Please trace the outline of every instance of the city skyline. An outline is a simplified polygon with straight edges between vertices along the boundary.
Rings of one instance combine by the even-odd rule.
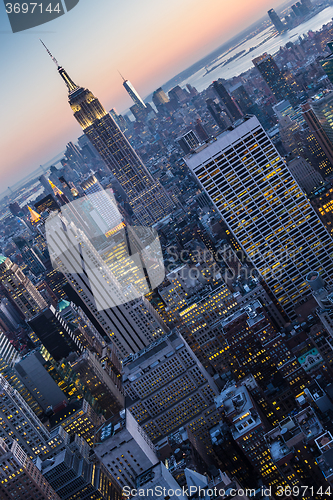
[[[73,123],[62,99],[63,92],[52,76],[52,68],[45,63],[45,57],[37,39],[43,37],[63,65],[71,64],[74,79],[82,81],[88,77],[87,86],[94,88],[109,109],[115,107],[120,111],[128,108],[132,103],[119,82],[118,68],[130,79],[140,95],[147,96],[162,84],[202,58],[265,15],[266,11],[266,1],[258,0],[255,5],[247,6],[245,0],[238,0],[231,11],[226,16],[221,5],[213,0],[203,9],[198,2],[182,2],[181,13],[170,5],[162,21],[148,0],[140,5],[140,10],[133,4],[132,16],[128,16],[126,10],[118,6],[103,6],[99,12],[90,12],[86,0],[81,0],[80,5],[71,13],[40,28],[14,35],[9,32],[9,21],[3,15],[0,24],[0,32],[8,48],[2,55],[2,68],[8,76],[3,85],[3,95],[7,96],[4,113],[6,124],[2,136],[2,163],[0,167],[0,178],[4,186],[11,185],[61,152],[69,140],[77,141],[80,131]],[[72,23],[79,17],[84,24],[88,19],[97,23],[90,23],[89,34]],[[107,33],[109,15],[113,16],[115,26],[111,35]],[[96,41],[98,23],[98,36],[103,27],[105,35]],[[105,54],[110,53],[110,62],[105,65]],[[276,8],[282,3],[274,0],[271,5]],[[124,39],[122,30],[126,31],[126,43],[118,43]],[[25,93],[20,87],[23,74]],[[136,49],[133,54],[130,46],[135,42]],[[95,42],[87,45],[89,38]],[[55,98],[50,100],[50,91]],[[106,47],[117,47],[109,51]],[[121,28],[125,18],[125,28]],[[47,119],[51,113],[53,120]],[[18,139],[21,147],[16,147]],[[212,9],[216,15],[211,16]]]

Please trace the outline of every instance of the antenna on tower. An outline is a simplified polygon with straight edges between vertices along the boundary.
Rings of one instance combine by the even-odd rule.
[[[124,82],[126,81],[126,80],[120,72],[121,71],[117,70]]]
[[[57,60],[52,54],[42,40],[40,38],[40,41],[53,61],[57,66],[59,68],[60,66]]]

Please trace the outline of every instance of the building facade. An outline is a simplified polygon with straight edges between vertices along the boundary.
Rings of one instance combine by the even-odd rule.
[[[187,156],[186,162],[210,197],[244,250],[260,274],[264,279],[275,297],[289,317],[294,317],[294,304],[307,294],[309,286],[305,279],[306,274],[311,270],[318,270],[330,283],[332,274],[332,239],[294,179],[256,117],[252,117],[244,122],[233,131],[220,135],[214,142],[197,150],[195,155]]]

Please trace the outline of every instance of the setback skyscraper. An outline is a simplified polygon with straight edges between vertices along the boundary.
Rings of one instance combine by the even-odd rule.
[[[69,103],[76,119],[81,126],[85,134],[90,140],[110,170],[120,183],[125,191],[138,223],[145,225],[153,225],[171,213],[174,205],[159,182],[155,181],[111,116],[104,108],[97,98],[87,89],[77,86],[48,50],[48,52],[57,65],[59,74],[65,82],[69,93]]]
[[[333,266],[333,243],[331,238],[265,132],[256,117],[252,117],[227,134],[221,134],[214,143],[202,146],[193,155],[186,157],[186,162],[196,176],[242,246],[282,307],[290,317],[294,317],[294,306],[308,291],[309,286],[304,277],[311,270],[317,270],[331,283]]]

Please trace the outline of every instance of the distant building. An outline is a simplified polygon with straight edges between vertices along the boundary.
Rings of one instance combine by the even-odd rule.
[[[320,61],[320,63],[323,69],[327,75],[332,84],[333,82],[333,41],[332,41],[327,44],[327,45],[331,53],[324,59]]]
[[[333,146],[333,91],[326,91],[314,97],[310,102],[311,107],[315,115],[321,126],[325,132],[332,146]]]
[[[94,463],[81,453],[77,446],[75,450],[68,448],[57,454],[54,458],[52,462],[48,461],[40,464],[41,471],[43,475],[55,489],[61,499],[71,499],[78,498],[81,500],[89,500],[93,498],[101,500],[122,500],[121,490],[117,482],[99,462]]]
[[[235,121],[242,118],[242,113],[238,107],[236,103],[229,94],[223,84],[220,79],[213,82],[213,87],[216,93],[225,107],[227,112],[229,115],[232,121]]]
[[[276,13],[274,9],[270,9],[268,12],[269,17],[276,29],[280,32],[284,31],[285,29],[285,27],[277,13]]]
[[[206,101],[208,111],[209,111],[213,118],[216,123],[222,131],[231,126],[231,121],[227,114],[223,110],[219,103],[218,103],[217,99],[215,100],[208,98]]]
[[[51,416],[49,420],[51,431],[53,433],[64,431],[72,438],[79,432],[80,436],[87,442],[90,447],[94,447],[94,438],[97,430],[105,421],[104,417],[97,414],[88,403],[85,399],[71,401],[68,405],[63,408],[60,408],[55,414]]]
[[[14,389],[2,375],[0,375],[0,391],[1,395],[0,402],[0,437],[6,440],[10,438],[15,440],[29,457],[34,457],[42,453],[47,459],[49,455],[51,458],[55,451],[63,448],[68,440],[68,436],[62,429],[50,431],[44,425],[32,410],[17,390]]]
[[[169,99],[166,94],[161,87],[159,88],[153,92],[152,100],[156,107],[157,107],[162,104],[165,104],[169,102]]]
[[[252,106],[253,106],[253,102],[248,93],[244,87],[241,83],[240,83],[230,89],[229,91],[234,98],[237,102],[238,105],[243,113],[243,114],[247,114]]]
[[[268,424],[246,387],[242,385],[230,384],[215,399],[216,407],[229,425],[233,439],[241,449],[249,461],[265,480],[267,486],[275,484],[284,484],[284,479],[279,470],[275,467],[266,442],[264,437],[269,429]]]
[[[256,58],[252,61],[254,65],[258,70],[276,98],[278,102],[285,100],[289,100],[293,104],[298,104],[298,100],[295,92],[297,84],[294,80],[289,84],[285,76],[279,68],[271,55],[264,53],[264,54]]]
[[[302,114],[302,110],[299,106],[296,109],[292,106],[288,100],[284,100],[273,106],[273,109],[278,119],[279,120],[286,116],[289,116],[292,121],[296,121],[298,125],[302,126],[305,122],[304,118]]]
[[[333,235],[333,188],[330,183],[327,183],[312,192],[309,198],[312,205],[316,211],[319,217],[329,232]]]
[[[19,204],[16,202],[12,203],[10,203],[8,208],[12,214],[13,215],[18,217],[19,216],[23,213],[21,208]]]
[[[321,122],[320,122],[316,113],[320,110],[320,103],[315,112],[312,105],[312,101],[302,105],[302,109],[305,121],[307,122],[309,128],[313,134],[328,160],[328,162],[322,161],[320,165],[323,176],[325,177],[333,173],[333,144],[327,134],[327,122],[325,128]],[[324,117],[325,121],[327,119]]]
[[[209,140],[209,136],[203,124],[202,123],[201,119],[197,119],[196,125],[195,126],[195,130],[197,134],[197,135],[201,141],[202,142]]]
[[[123,86],[135,104],[141,109],[145,110],[146,106],[144,102],[129,80],[127,80],[123,79]]]

